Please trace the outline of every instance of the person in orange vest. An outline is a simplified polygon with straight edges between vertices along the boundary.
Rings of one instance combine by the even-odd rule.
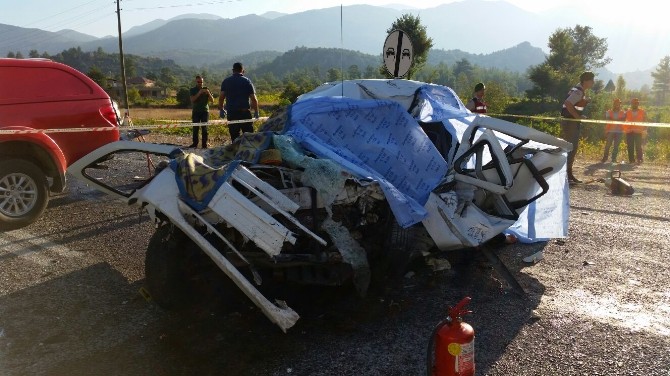
[[[480,82],[475,85],[473,98],[465,105],[467,109],[474,113],[487,113],[487,105],[484,99],[485,92],[486,88],[484,84]]]
[[[561,138],[573,144],[573,150],[568,153],[567,164],[567,178],[569,183],[582,183],[573,175],[573,166],[579,143],[581,127],[581,123],[578,119],[587,118],[582,113],[585,107],[590,101],[586,96],[585,92],[593,86],[595,77],[594,72],[586,71],[580,75],[580,83],[576,85],[569,91],[567,96],[562,105],[561,115],[563,119],[560,121],[561,129]]]
[[[635,163],[639,164],[643,163],[643,149],[642,145],[643,135],[646,134],[646,127],[644,126],[630,124],[632,125],[626,125],[626,140],[628,152],[628,157],[630,164]],[[645,110],[639,107],[639,99],[634,97],[631,101],[631,108],[626,113],[626,122],[642,122],[646,121],[646,114]]]
[[[608,123],[605,127],[605,132],[606,140],[603,159],[602,157],[601,163],[605,163],[608,159],[610,147],[613,147],[611,158],[611,162],[616,163],[618,154],[620,142],[624,132],[624,128],[623,124],[612,124]],[[605,118],[607,120],[621,122],[625,121],[626,117],[626,112],[621,109],[621,100],[618,98],[614,98],[612,109],[605,111]]]

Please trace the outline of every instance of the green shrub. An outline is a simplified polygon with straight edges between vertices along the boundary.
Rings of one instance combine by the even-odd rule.
[[[667,139],[664,141],[648,141],[644,148],[644,152],[645,160],[652,162],[654,161],[661,162],[665,162],[670,160],[670,146],[668,143]]]

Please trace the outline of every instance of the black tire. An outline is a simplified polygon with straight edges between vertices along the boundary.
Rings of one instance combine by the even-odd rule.
[[[176,310],[190,307],[194,303],[193,284],[192,278],[194,274],[192,260],[194,252],[200,252],[196,245],[177,228],[170,224],[166,224],[159,227],[153,235],[148,244],[145,260],[145,268],[146,286],[152,300],[161,307],[167,310]]]
[[[8,159],[0,161],[0,230],[7,231],[17,229],[31,224],[36,221],[46,208],[48,201],[48,185],[45,174],[38,166],[29,161],[21,159]]]
[[[380,285],[393,284],[398,283],[409,269],[410,265],[421,256],[420,246],[417,243],[419,239],[418,235],[421,229],[418,224],[407,228],[402,228],[393,218],[388,225],[383,255],[379,255],[379,258],[373,266],[373,282]]]
[[[387,249],[389,261],[389,277],[396,279],[401,278],[407,271],[410,264],[418,255],[413,249],[416,231],[415,226],[407,228],[403,228],[394,220],[391,224],[387,240]]]

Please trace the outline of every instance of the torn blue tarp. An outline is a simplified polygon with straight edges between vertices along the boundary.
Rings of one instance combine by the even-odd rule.
[[[448,166],[442,156],[416,122],[399,103],[388,100],[364,100],[339,97],[316,97],[299,101],[290,107],[287,126],[284,132],[294,138],[306,149],[320,157],[332,159],[356,176],[378,181],[399,224],[405,228],[419,222],[428,215],[424,206],[430,193],[446,175]]]
[[[453,90],[447,87],[435,85],[423,85],[417,90],[415,102],[417,107],[416,113],[421,121],[428,122],[443,121],[449,119],[456,119],[468,117],[473,115],[463,104]]]

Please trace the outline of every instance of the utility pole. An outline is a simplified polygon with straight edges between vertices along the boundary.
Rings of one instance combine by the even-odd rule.
[[[121,75],[123,87],[123,98],[125,107],[125,111],[129,114],[129,104],[128,97],[127,84],[125,70],[125,64],[123,51],[122,34],[121,29],[120,0],[116,0],[117,9],[118,31],[119,46]]]

